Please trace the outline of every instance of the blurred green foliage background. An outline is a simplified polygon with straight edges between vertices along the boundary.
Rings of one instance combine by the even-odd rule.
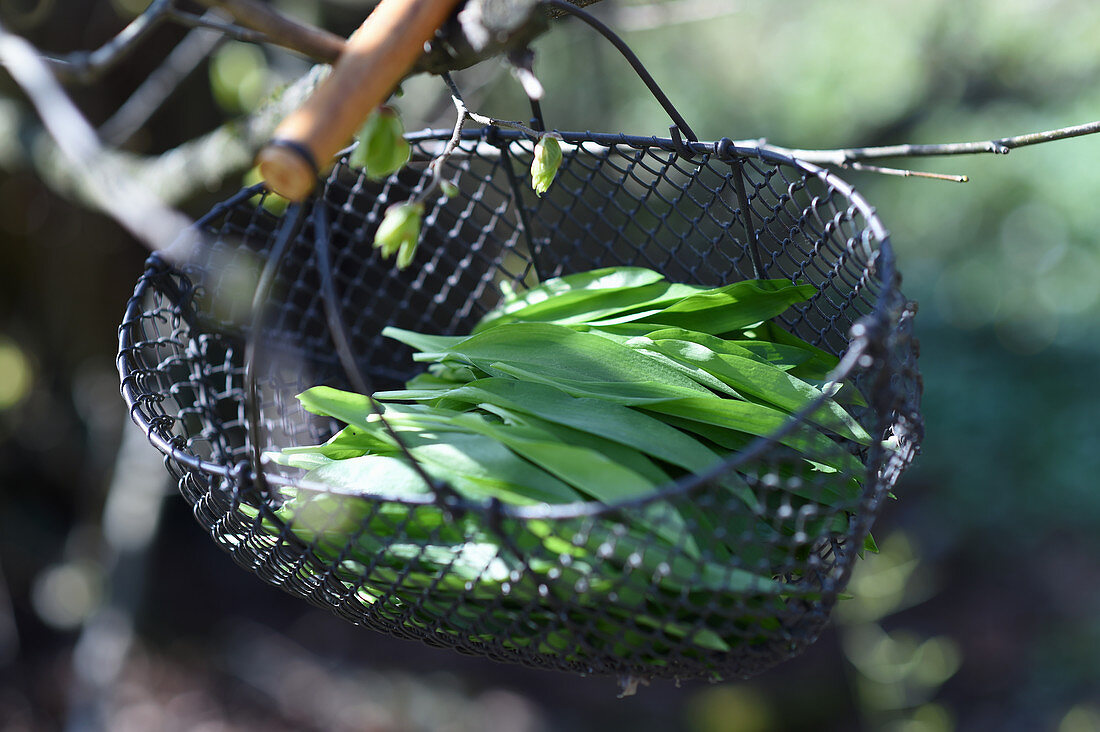
[[[168,498],[162,528],[147,556],[122,575],[139,585],[137,639],[111,713],[134,713],[134,700],[160,708],[188,694],[203,701],[208,717],[161,716],[161,729],[187,729],[184,720],[204,719],[214,729],[684,729],[698,732],[786,730],[1050,730],[1080,732],[1100,727],[1100,207],[1100,136],[1017,149],[1010,155],[886,161],[888,165],[969,175],[967,185],[842,170],[891,228],[907,295],[918,301],[927,439],[876,530],[884,551],[861,568],[830,630],[809,653],[751,682],[706,686],[658,685],[618,702],[611,682],[505,668],[361,632],[269,589],[236,568],[196,531],[179,499]],[[787,147],[818,148],[982,140],[1077,124],[1100,118],[1100,4],[1090,0],[792,0],[605,1],[594,8],[637,52],[701,138],[764,139]],[[61,727],[72,700],[64,685],[81,624],[110,591],[95,530],[126,415],[113,377],[113,333],[145,253],[114,225],[62,199],[39,183],[31,160],[0,150],[0,513],[0,719],[0,731]],[[549,127],[664,135],[669,122],[614,49],[577,21],[565,21],[534,44]],[[127,145],[136,152],[160,152],[253,107],[307,64],[289,54],[232,43],[218,50]],[[94,47],[115,33],[143,2],[3,1],[0,20],[52,52]],[[102,122],[183,33],[168,27],[121,70],[74,94],[93,121]],[[529,114],[516,83],[497,61],[489,61],[456,76],[475,111],[520,120]],[[294,690],[241,671],[239,661],[262,653],[332,692],[330,706],[347,712],[338,719],[295,699]],[[438,79],[413,79],[400,100],[407,127],[449,126],[451,110]],[[346,35],[357,23],[363,4],[344,0],[283,0],[278,6]],[[76,617],[50,615],[50,587],[85,601]],[[241,183],[235,178],[183,205],[195,216]],[[4,79],[1,121],[9,125],[20,94]]]

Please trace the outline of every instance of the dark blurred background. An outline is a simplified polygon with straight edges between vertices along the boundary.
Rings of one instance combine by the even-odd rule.
[[[0,732],[31,730],[690,730],[694,732],[793,730],[1048,730],[1082,732],[1100,729],[1100,264],[1100,136],[1017,149],[1010,155],[895,161],[904,167],[970,175],[967,185],[842,171],[875,206],[893,235],[907,294],[917,300],[927,428],[924,450],[875,529],[883,552],[863,563],[829,630],[808,653],[752,681],[715,685],[659,683],[618,701],[615,682],[507,667],[362,631],[263,584],[231,563],[198,528],[150,448],[126,417],[114,367],[117,325],[147,252],[118,226],[44,186],[27,103],[6,75],[0,90]],[[595,9],[640,54],[702,139],[765,137],[774,144],[808,148],[989,139],[1100,119],[1100,5],[1092,0],[924,0],[671,1],[659,3],[606,0]],[[582,25],[566,21],[537,43],[536,71],[548,90],[543,105],[550,127],[662,134],[669,122],[614,51]],[[230,42],[197,68],[125,146],[138,154],[158,154],[245,112],[308,65],[291,55]],[[0,0],[0,22],[52,54],[96,48],[144,7],[142,0]],[[106,121],[186,31],[165,25],[116,70],[71,92],[94,125]],[[516,83],[491,60],[458,76],[474,109],[505,119],[527,115]],[[449,125],[438,79],[407,82],[401,104],[408,127]],[[282,0],[276,5],[346,35],[365,12],[354,0]],[[241,185],[240,169],[178,204],[194,217]]]

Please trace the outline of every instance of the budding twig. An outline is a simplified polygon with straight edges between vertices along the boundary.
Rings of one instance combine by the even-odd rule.
[[[438,156],[433,159],[428,167],[433,176],[416,197],[415,202],[423,202],[442,184],[442,167],[453,154],[460,143],[462,131],[466,121],[470,119],[483,125],[505,127],[519,130],[532,139],[537,140],[547,135],[519,122],[497,119],[473,112],[467,107],[457,86],[448,72],[441,75],[450,90],[452,101],[456,109],[457,117],[451,136]]]
[[[754,146],[807,162],[892,175],[930,178],[964,183],[970,179],[965,175],[950,175],[868,165],[858,162],[866,160],[980,154],[986,153],[1005,154],[1016,148],[1093,134],[1100,132],[1100,120],[1078,125],[1002,138],[971,142],[936,144],[908,144],[838,149],[797,149],[772,145],[763,140],[749,141],[746,146]]]
[[[426,184],[424,188],[416,197],[416,202],[424,202],[443,182],[442,167],[453,154],[461,140],[461,135],[465,122],[470,116],[469,111],[459,97],[451,95],[456,108],[457,116],[452,134],[441,153],[433,159],[429,166],[432,176],[431,180]]]
[[[857,161],[890,158],[924,157],[990,153],[997,154],[1006,154],[1015,148],[1093,134],[1100,132],[1100,120],[1079,125],[1003,138],[970,142],[938,144],[905,144],[888,146],[863,147],[840,149],[799,149],[779,147],[765,144],[763,147],[812,163],[836,165],[843,165]]]

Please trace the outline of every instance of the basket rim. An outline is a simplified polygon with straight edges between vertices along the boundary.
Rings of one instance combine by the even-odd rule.
[[[888,327],[899,280],[889,234],[872,206],[849,184],[827,169],[763,147],[736,146],[728,137],[708,143],[614,133],[554,131],[569,145],[593,144],[606,149],[625,146],[637,150],[656,148],[682,156],[699,165],[714,157],[724,160],[755,158],[768,163],[789,166],[818,178],[845,197],[864,219],[870,238],[876,245],[873,274],[881,285],[870,313],[858,319],[869,332]],[[610,504],[592,501],[524,506],[450,497],[433,493],[417,496],[390,496],[380,493],[362,494],[265,471],[264,480],[272,485],[291,486],[320,493],[350,495],[367,501],[440,506],[450,510],[491,512],[494,517],[527,520],[563,520],[596,516],[635,508],[686,494],[770,448],[777,439],[793,430],[826,399],[824,395],[786,419],[782,427],[767,436],[755,436],[747,447],[717,462],[705,472],[686,475],[661,487],[652,494]],[[145,317],[143,300],[158,279],[180,273],[170,261],[174,250],[151,255],[128,303],[118,332],[119,348],[116,363],[119,372],[121,393],[129,408],[130,417],[162,454],[189,469],[228,480],[269,463],[254,466],[248,458],[231,465],[205,459],[184,448],[179,437],[170,436],[166,428],[172,417],[149,418],[142,408],[153,397],[139,386],[143,372],[131,356],[136,349],[135,325]],[[463,130],[461,140],[487,143],[495,148],[531,139],[525,132],[496,127]],[[188,228],[187,233],[201,230],[228,210],[266,189],[261,182],[244,188],[214,206]],[[829,375],[831,381],[842,381],[861,368],[851,346],[855,340],[850,334],[839,364]],[[425,129],[405,135],[410,144],[449,139],[454,130]],[[864,495],[875,486],[873,480],[864,480]],[[350,147],[338,154],[337,160],[349,153]],[[699,162],[693,160],[696,155],[705,156]]]

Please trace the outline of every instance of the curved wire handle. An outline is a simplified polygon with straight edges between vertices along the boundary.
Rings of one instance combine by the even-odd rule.
[[[678,154],[689,159],[697,153],[682,137],[687,137],[688,142],[698,142],[698,138],[668,97],[626,42],[606,25],[589,13],[565,0],[541,0],[542,5],[556,9],[580,19],[596,30],[617,48],[675,124],[669,127],[672,140]],[[759,279],[766,278],[766,268],[760,255],[757,234],[753,221],[749,195],[746,190],[746,174],[744,170],[744,158],[736,153],[729,138],[723,138],[715,147],[715,154],[721,159],[729,163],[733,169],[733,180],[748,242],[748,249],[754,276]],[[546,128],[541,116],[541,109],[533,99],[532,108],[541,127]]]
[[[625,58],[631,67],[644,83],[675,124],[669,128],[674,140],[678,143],[682,142],[681,133],[691,142],[697,141],[697,137],[680,113],[636,55],[623,40],[606,25],[591,14],[564,0],[541,0],[542,5],[556,9],[578,18],[603,35]],[[687,156],[694,154],[688,147]],[[686,147],[678,144],[677,147]]]
[[[319,180],[314,194],[303,203],[290,205],[277,232],[253,295],[251,328],[245,338],[244,369],[245,410],[248,424],[248,451],[252,469],[249,476],[238,474],[238,480],[247,479],[262,495],[267,495],[268,489],[262,462],[260,402],[256,368],[264,308],[277,274],[291,247],[309,218],[314,227],[314,249],[321,282],[321,296],[326,320],[339,362],[353,389],[367,397],[373,412],[381,417],[380,422],[400,451],[421,479],[436,495],[453,501],[460,498],[453,488],[444,482],[434,480],[416,459],[391,424],[384,418],[382,406],[374,399],[369,379],[359,366],[352,348],[349,335],[340,313],[340,301],[336,289],[329,246],[330,240],[328,216],[323,182]]]
[[[393,426],[385,419],[383,406],[374,398],[370,381],[359,365],[352,348],[348,332],[340,311],[340,301],[336,288],[330,252],[330,242],[327,206],[324,199],[325,188],[319,185],[313,219],[315,254],[321,282],[321,294],[327,324],[339,361],[352,387],[359,393],[367,397],[372,411],[380,417],[380,422],[390,438],[395,442],[402,455],[426,485],[430,486],[437,497],[460,498],[447,482],[434,480],[412,454]]]
[[[280,266],[290,248],[290,244],[296,239],[304,223],[308,204],[291,204],[283,218],[254,291],[251,306],[251,321],[249,330],[245,333],[244,376],[245,415],[248,425],[247,436],[248,452],[252,470],[249,478],[262,496],[267,496],[268,488],[262,467],[262,448],[260,439],[261,429],[259,389],[256,372],[257,351],[261,340],[259,336],[266,311],[264,305],[269,295]],[[241,474],[238,479],[246,477]]]

